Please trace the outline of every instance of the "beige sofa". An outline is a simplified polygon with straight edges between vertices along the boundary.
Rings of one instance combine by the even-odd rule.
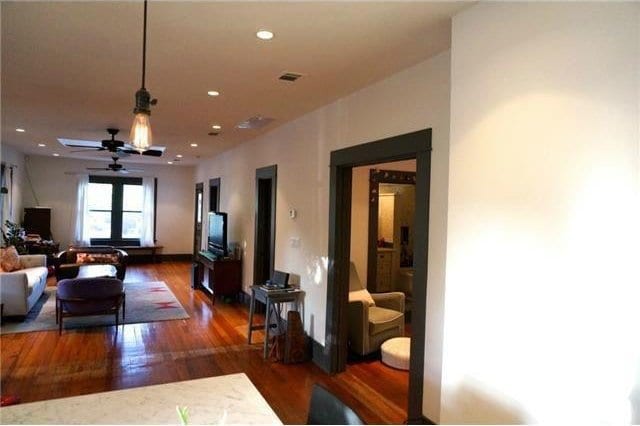
[[[11,272],[4,272],[0,273],[0,300],[2,304],[2,316],[25,316],[34,305],[43,293],[46,286],[48,271],[46,265],[46,255],[21,255],[20,258],[22,269]]]

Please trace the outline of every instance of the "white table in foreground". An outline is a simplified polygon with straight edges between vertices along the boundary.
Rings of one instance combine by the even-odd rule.
[[[244,373],[157,385],[28,403],[0,408],[0,423],[5,424],[168,424],[179,425],[180,421],[175,406],[188,406],[189,424],[217,424],[223,422],[227,424],[282,424],[266,401]],[[226,420],[222,420],[226,409]]]

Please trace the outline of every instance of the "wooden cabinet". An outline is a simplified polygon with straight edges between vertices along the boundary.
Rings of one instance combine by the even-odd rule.
[[[392,276],[394,251],[391,249],[378,249],[377,254],[377,262],[376,281],[375,292],[387,292],[392,291],[393,285]]]
[[[198,288],[210,294],[213,304],[216,296],[229,296],[238,297],[242,292],[241,281],[241,261],[233,259],[218,259],[211,253],[204,251],[198,253],[196,257],[196,278],[194,281],[194,287]],[[207,282],[203,285],[205,268],[208,272]]]

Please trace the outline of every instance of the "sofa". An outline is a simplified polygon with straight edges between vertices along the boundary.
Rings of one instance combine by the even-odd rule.
[[[124,280],[127,265],[128,255],[125,251],[109,246],[71,246],[69,249],[62,251],[55,256],[55,273],[57,281],[68,279],[76,278],[79,272],[80,266],[88,264],[106,264],[113,265],[116,269],[116,277],[120,280]]]
[[[29,311],[33,307],[45,290],[48,273],[45,255],[19,255],[21,269],[11,272],[0,272],[0,300],[2,304],[2,316],[26,316]]]

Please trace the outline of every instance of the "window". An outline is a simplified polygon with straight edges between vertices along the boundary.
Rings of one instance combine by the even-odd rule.
[[[90,176],[88,192],[88,215],[87,222],[91,244],[128,245],[138,245],[142,236],[143,216],[143,187],[141,178],[130,178],[99,176]]]

